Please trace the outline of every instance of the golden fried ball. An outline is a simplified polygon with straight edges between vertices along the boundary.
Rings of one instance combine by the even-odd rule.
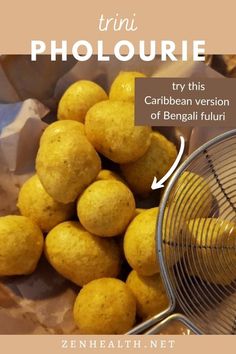
[[[158,212],[158,208],[152,208],[140,213],[140,214],[135,217],[129,225],[126,231],[124,238],[124,250],[125,256],[130,266],[140,274],[146,276],[150,276],[158,272],[159,272],[159,266],[156,254],[155,236],[157,219]]]
[[[85,80],[79,80],[71,85],[65,92],[62,97],[59,103],[58,108],[58,120],[65,120],[67,119],[74,120],[81,122],[85,122],[84,121],[86,114],[90,107],[99,102],[107,99],[107,95],[105,91],[97,84],[91,81]]]
[[[88,138],[97,151],[113,161],[119,163],[125,163],[136,160],[142,156],[147,150],[150,144],[151,138],[150,139],[151,128],[146,126],[135,126],[134,117],[134,104],[127,102],[119,102],[107,100],[96,104],[88,112],[85,121],[85,131]]]
[[[97,153],[84,134],[76,130],[70,128],[60,131],[56,134],[48,134],[47,131],[50,127],[45,130],[41,139],[41,143],[36,158],[36,171],[43,186],[49,195],[55,200],[62,203],[68,203],[73,202],[84,189],[95,179],[101,168],[101,161]]]
[[[0,217],[0,276],[20,275],[29,274],[35,270],[43,249],[43,243],[44,241],[42,232],[36,224],[28,218],[24,216],[12,215]]]
[[[125,179],[128,183],[131,188],[135,193],[143,195],[148,194],[151,190],[151,186],[155,175],[158,181],[166,174],[173,164],[177,156],[177,151],[175,145],[166,138],[161,134],[157,132],[153,132],[151,135],[151,144],[145,154],[136,161],[121,165],[121,169]]]
[[[75,208],[74,203],[64,204],[60,203],[56,201],[46,192],[39,179],[37,175],[34,175],[24,183],[19,192],[18,201],[17,205],[22,215],[29,217],[32,220],[40,227],[43,232],[49,232],[53,227],[62,222],[71,218],[74,213]]]
[[[135,299],[132,293],[126,284],[120,280],[112,278],[102,278],[93,281],[84,286],[80,292],[75,302],[73,312],[75,321],[79,329],[80,333],[87,334],[122,334],[131,329],[135,322],[136,306]]]
[[[147,76],[142,73],[138,72],[125,71],[121,71],[117,77],[116,77],[111,86],[109,97],[112,100],[119,101],[123,101],[134,102],[135,92],[135,78],[143,77],[143,78]]]
[[[115,277],[118,275],[120,268],[120,254],[119,247],[115,240],[100,238],[91,234],[82,227],[79,222],[68,221],[58,225],[49,232],[46,238],[45,245],[45,253],[48,260],[53,267],[63,276],[80,286],[82,286],[92,280],[103,277]]]
[[[137,309],[137,314],[144,320],[148,318],[165,310],[168,306],[168,300],[162,281],[160,274],[157,274],[147,277],[139,275],[135,270],[132,270],[129,275],[127,279],[126,283],[130,289],[133,293],[136,299]]]
[[[49,125],[48,125],[40,139],[40,144],[42,144],[46,139],[46,141],[54,136],[60,136],[65,132],[69,131],[69,130],[73,131],[77,131],[79,135],[80,133],[85,134],[85,131],[84,124],[81,123],[73,120],[61,120],[63,121],[58,121],[54,122]]]
[[[126,185],[119,181],[114,180],[103,180],[97,181],[92,184],[83,192],[78,201],[77,210],[78,217],[82,225],[90,232],[96,235],[106,237],[115,236],[124,232],[128,224],[134,215],[135,213],[135,201],[132,193]]]
[[[120,176],[116,173],[110,170],[104,169],[102,169],[97,176],[96,180],[98,181],[101,180],[116,180],[120,181],[124,183],[124,182]]]
[[[198,219],[191,220],[187,222],[187,234],[189,245],[193,245],[188,250],[187,255],[189,266],[189,270],[190,274],[197,276],[206,281],[223,285],[229,285],[236,277],[236,254],[235,250],[236,238],[236,224],[233,222],[216,218],[196,218]]]

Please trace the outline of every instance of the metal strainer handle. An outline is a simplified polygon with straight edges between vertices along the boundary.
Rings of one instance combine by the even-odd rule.
[[[183,315],[179,313],[175,313],[173,314],[168,316],[144,333],[147,334],[155,334],[160,333],[160,332],[164,326],[165,327],[168,324],[173,321],[178,321],[184,324],[190,330],[194,333],[197,334],[203,334],[198,330],[196,329],[196,325],[195,327],[188,318]]]
[[[173,321],[178,321],[184,324],[190,330],[194,333],[197,334],[202,334],[201,331],[196,328],[188,318],[183,315],[179,313],[173,313],[173,310],[171,306],[162,312],[154,316],[142,323],[136,326],[128,332],[126,334],[130,335],[139,334],[146,334],[148,335],[160,333],[161,330],[168,324]]]

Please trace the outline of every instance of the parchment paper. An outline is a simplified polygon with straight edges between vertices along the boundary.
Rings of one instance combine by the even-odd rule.
[[[49,57],[43,55],[38,62],[31,63],[29,56],[6,56],[0,62],[0,115],[0,215],[17,213],[16,202],[19,189],[23,182],[34,173],[34,161],[38,147],[39,139],[47,123],[56,119],[56,111],[57,103],[65,89],[73,82],[79,79],[89,79],[101,84],[107,91],[115,76],[122,70],[134,70],[141,71],[149,75],[163,77],[215,77],[220,75],[202,63],[161,63],[158,59],[144,65],[142,61],[136,58],[127,63],[120,62],[115,59],[108,63],[98,63],[95,56],[89,62],[77,63],[71,58],[66,62],[51,63]],[[35,273],[29,276],[8,277],[0,280],[0,334],[59,333],[78,333],[72,318],[72,306],[79,289],[56,273],[43,257],[42,258]],[[177,143],[179,133],[184,135],[192,150],[202,143],[202,133],[197,130],[165,128],[161,131]],[[181,324],[172,324],[163,332],[171,334],[189,334],[188,330]],[[208,135],[204,134],[204,139],[208,140]]]

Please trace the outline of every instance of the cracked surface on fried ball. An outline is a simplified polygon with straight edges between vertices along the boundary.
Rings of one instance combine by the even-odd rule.
[[[44,240],[42,232],[36,224],[28,218],[24,216],[12,215],[0,217],[0,276],[21,275],[32,273],[35,269],[42,253]]]
[[[50,196],[57,201],[66,204],[74,201],[83,190],[95,179],[101,168],[101,162],[100,158],[93,147],[84,134],[74,129],[69,128],[54,134],[47,134],[47,128],[45,131],[41,139],[41,143],[36,158],[36,170],[40,180],[45,189]]]
[[[120,280],[112,278],[102,278],[91,282],[82,288],[75,302],[73,312],[75,321],[79,329],[80,333],[89,334],[122,334],[131,329],[135,322],[136,304],[134,296],[126,284]]]
[[[126,185],[119,181],[110,179],[111,180],[103,180],[97,181],[92,184],[83,192],[78,201],[77,206],[77,211],[78,217],[81,223],[87,230],[96,235],[106,237],[116,236],[124,232],[128,224],[135,214],[135,201],[132,193]]]
[[[146,126],[135,126],[134,115],[134,104],[127,102],[119,102],[107,100],[96,104],[87,113],[85,121],[85,131],[88,138],[96,150],[111,160],[118,163],[125,163],[136,160],[146,152],[150,144],[151,140],[150,136],[151,128]]]
[[[59,120],[64,120],[68,119],[75,120],[80,122],[84,122],[85,116],[90,107],[91,107],[98,102],[102,101],[107,99],[107,95],[103,88],[97,84],[91,81],[87,80],[79,80],[71,85],[65,92],[62,97],[59,103],[58,107],[58,111],[57,115]]]
[[[112,84],[110,90],[109,97],[111,100],[122,101],[134,102],[135,92],[135,78],[141,77],[145,77],[147,76],[142,73],[133,71],[135,72],[127,71],[129,72],[121,71],[115,79]]]
[[[151,192],[151,186],[155,175],[158,181],[166,174],[173,164],[177,156],[177,151],[175,145],[171,142],[165,137],[161,134],[157,132],[152,132],[151,137],[151,143],[145,154],[136,161],[121,165],[121,169],[124,177],[130,187],[135,193],[143,195],[147,194]]]
[[[58,225],[49,232],[45,241],[45,255],[52,266],[63,276],[80,286],[82,286],[92,280],[103,277],[115,277],[119,274],[120,268],[120,253],[119,246],[115,240],[109,239],[109,240],[101,238],[91,234],[82,227],[79,222],[72,221],[68,221]]]
[[[19,193],[17,205],[22,215],[29,217],[32,220],[39,226],[41,230],[45,232],[49,232],[53,227],[62,222],[71,218],[75,211],[75,204],[73,203],[66,204],[60,203],[56,201],[46,192],[39,179],[37,175],[34,175],[25,182],[22,186]]]
[[[156,274],[152,276],[147,277],[139,275],[135,270],[132,270],[129,275],[127,279],[126,283],[129,287],[133,293],[136,299],[137,307],[137,314],[144,320],[148,318],[165,310],[168,306],[168,300],[165,289],[162,282],[161,276],[160,274]]]
[[[150,276],[158,272],[159,272],[159,266],[156,254],[155,237],[157,218],[158,212],[158,208],[151,208],[139,214],[132,220],[127,229],[124,238],[124,250],[125,256],[130,266],[140,274],[146,276]]]

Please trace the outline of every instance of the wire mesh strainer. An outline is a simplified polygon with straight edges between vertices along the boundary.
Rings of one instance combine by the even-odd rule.
[[[169,297],[169,307],[164,311],[132,329],[129,334],[143,333],[150,334],[158,333],[162,327],[169,321],[175,319],[182,321],[194,332],[200,334],[236,334],[236,328],[236,129],[225,133],[213,139],[194,152],[178,169],[171,179],[164,193],[160,207],[157,228],[157,249],[162,277]]]

